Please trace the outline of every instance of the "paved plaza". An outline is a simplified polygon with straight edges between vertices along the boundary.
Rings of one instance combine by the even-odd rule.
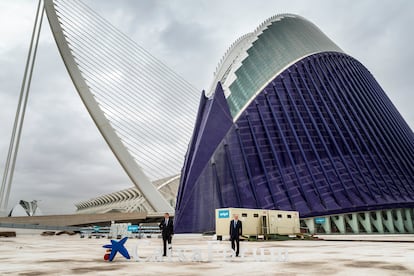
[[[414,235],[381,237],[367,236],[359,236],[360,241],[344,241],[345,236],[332,236],[332,240],[299,240],[277,241],[242,242],[241,247],[245,250],[243,257],[233,258],[227,249],[231,246],[228,241],[216,242],[210,237],[203,237],[199,235],[175,235],[173,239],[173,256],[159,259],[158,254],[163,242],[156,237],[143,239],[128,239],[126,246],[132,258],[131,260],[124,259],[121,255],[117,255],[112,263],[102,260],[106,250],[101,246],[111,243],[109,239],[80,238],[79,235],[41,236],[40,232],[22,233],[18,231],[16,238],[0,238],[0,275],[159,275],[163,273],[169,275],[323,275],[414,275]],[[363,241],[367,239],[378,241]]]

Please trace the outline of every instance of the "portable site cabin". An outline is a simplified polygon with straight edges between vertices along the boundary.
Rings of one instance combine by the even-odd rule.
[[[299,213],[295,211],[269,210],[259,209],[229,208],[223,208],[219,209],[216,209],[216,231],[217,239],[221,239],[229,236],[229,232],[230,222],[236,213],[242,222],[243,236],[253,236],[273,234],[287,235],[300,233],[300,226]]]

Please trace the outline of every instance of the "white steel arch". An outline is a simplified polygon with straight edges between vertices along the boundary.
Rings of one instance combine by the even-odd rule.
[[[57,45],[66,67],[79,94],[88,111],[105,140],[128,175],[136,186],[145,196],[148,202],[155,211],[172,211],[172,208],[156,189],[140,167],[125,147],[106,117],[91,93],[87,84],[81,73],[68,45],[60,25],[53,0],[45,0],[44,3],[47,16]]]
[[[152,181],[179,173],[195,119],[199,95],[198,91],[169,69],[97,15],[88,7],[78,0],[44,0],[45,9],[56,43],[69,74],[82,100],[100,132],[125,171],[154,212],[174,212],[172,207],[153,184]],[[158,116],[161,120],[154,126],[153,121]],[[181,137],[185,137],[186,141],[177,142]],[[140,105],[140,102],[148,102],[148,106]],[[121,192],[117,197],[129,196]],[[165,103],[164,99],[168,96],[169,103]],[[170,113],[175,112],[172,120]]]

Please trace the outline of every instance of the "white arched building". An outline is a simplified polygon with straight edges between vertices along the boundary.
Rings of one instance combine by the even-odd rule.
[[[84,201],[75,204],[77,210],[76,212],[80,214],[102,213],[117,212],[127,213],[134,212],[151,212],[152,210],[145,198],[136,187],[131,187],[131,188],[100,196]],[[179,174],[174,176],[165,178],[153,182],[154,186],[172,207],[175,208],[176,200],[176,196],[180,179]]]

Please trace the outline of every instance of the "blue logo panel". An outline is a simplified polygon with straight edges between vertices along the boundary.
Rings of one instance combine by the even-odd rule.
[[[316,224],[324,224],[325,222],[325,217],[318,217],[320,218],[315,218],[314,221]]]
[[[230,217],[230,213],[229,210],[219,210],[218,213],[218,218],[228,218]]]
[[[138,225],[129,225],[127,230],[133,232],[137,232],[138,230]]]

